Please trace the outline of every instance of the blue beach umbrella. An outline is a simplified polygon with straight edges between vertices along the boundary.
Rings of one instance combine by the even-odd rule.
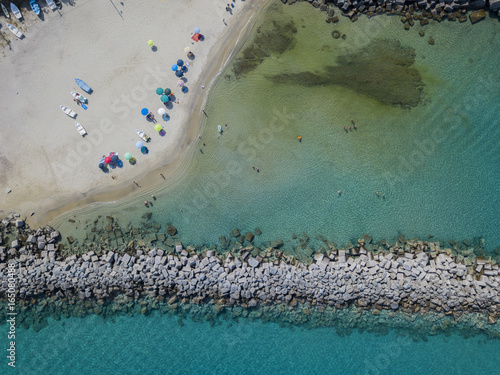
[[[146,115],[150,112],[149,111],[147,108],[143,108],[141,111],[141,114],[145,116]]]
[[[163,103],[165,103],[169,101],[170,100],[168,96],[166,95],[162,95],[160,98]]]
[[[141,147],[141,153],[146,154],[149,152],[148,148],[146,146],[142,146],[144,147]]]
[[[179,70],[175,72],[175,75],[180,78],[181,77],[185,74],[180,70]]]
[[[143,142],[139,141],[136,143],[136,147],[140,149],[143,147]]]
[[[172,70],[173,71],[177,71],[178,67],[175,63],[174,66],[173,64],[171,68]]]
[[[183,66],[184,64],[183,60],[179,59],[178,61],[177,59],[177,65],[179,66]]]
[[[194,30],[194,32],[195,34],[200,33],[200,28],[198,27],[197,26]]]

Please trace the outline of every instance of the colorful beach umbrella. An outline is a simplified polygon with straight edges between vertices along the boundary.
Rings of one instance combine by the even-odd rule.
[[[157,112],[159,115],[164,115],[166,112],[167,111],[163,108],[159,108]]]
[[[163,129],[161,125],[160,124],[156,124],[154,128],[156,132],[157,130],[158,132],[162,130]]]
[[[184,64],[183,60],[182,59],[178,59],[180,60],[177,60],[177,65],[179,66],[183,66]]]
[[[150,112],[149,111],[147,108],[143,108],[141,111],[141,114],[145,116],[146,115]]]
[[[171,90],[169,88],[165,88],[164,93],[166,95],[170,95],[171,94]]]
[[[132,154],[130,152],[126,152],[124,155],[124,159],[126,160],[130,160],[132,158]]]
[[[181,77],[184,75],[182,71],[181,70],[177,70],[175,73],[176,76],[180,78]]]
[[[200,33],[200,29],[201,28],[197,27],[194,29],[194,33],[196,34]]]
[[[184,51],[187,53],[190,52],[190,47],[185,47]]]
[[[150,47],[153,46],[154,43],[151,39],[150,41],[149,39],[148,44]]]
[[[139,141],[136,143],[136,147],[140,149],[143,147],[143,142]]]
[[[181,87],[184,86],[184,81],[182,80],[180,80],[177,82],[177,86]]]
[[[163,94],[163,89],[159,87],[159,88],[156,89],[156,94],[161,95]]]
[[[170,100],[168,96],[166,95],[162,95],[160,98],[163,103],[165,103],[169,101]]]
[[[173,71],[177,71],[178,67],[175,63],[174,66],[173,64],[171,68],[172,70]]]

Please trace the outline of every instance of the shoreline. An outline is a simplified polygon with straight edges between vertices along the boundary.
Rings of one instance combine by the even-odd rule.
[[[244,7],[238,10],[227,23],[227,27],[218,38],[210,49],[202,71],[196,81],[190,82],[191,87],[189,99],[185,100],[187,107],[181,109],[187,113],[185,122],[180,124],[180,133],[175,147],[176,151],[169,159],[160,161],[153,165],[151,170],[134,177],[124,178],[117,186],[110,185],[92,189],[83,193],[72,193],[61,194],[36,202],[25,202],[2,209],[1,213],[6,214],[14,212],[22,212],[28,222],[34,226],[48,222],[65,213],[95,204],[107,203],[142,194],[157,188],[166,182],[171,185],[183,176],[192,161],[193,150],[192,145],[197,139],[197,135],[203,130],[203,120],[201,116],[201,110],[217,77],[231,59],[233,52],[240,48],[245,41],[245,37],[251,28],[251,21],[255,22],[261,12],[270,1],[257,0],[240,3]],[[139,182],[141,188],[139,189],[133,184],[134,180]],[[205,82],[211,82],[205,85],[204,90],[199,86]],[[165,176],[165,180],[159,177],[160,172]]]

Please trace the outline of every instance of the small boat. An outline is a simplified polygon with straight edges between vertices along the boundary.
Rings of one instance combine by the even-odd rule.
[[[75,82],[86,92],[88,93],[92,93],[93,90],[82,80],[78,78],[75,78]]]
[[[75,118],[76,114],[76,112],[75,112],[68,107],[61,105],[60,106],[61,110],[70,117]]]
[[[31,0],[30,3],[30,5],[35,14],[38,15],[40,14],[40,8],[37,2],[35,1],[37,0]]]
[[[56,10],[57,8],[57,7],[53,0],[45,0],[47,4],[52,10]]]
[[[14,26],[8,23],[7,22],[7,26],[11,32],[19,38],[21,38],[20,39],[24,37],[24,34],[18,29]]]
[[[83,138],[86,134],[87,136],[87,131],[85,129],[81,124],[76,121],[75,122],[75,127],[82,136]]]
[[[12,13],[17,17],[15,18],[21,19],[22,17],[22,15],[19,9],[15,4],[11,3],[10,4],[11,9]]]
[[[81,103],[87,104],[88,103],[88,99],[87,99],[82,95],[76,92],[71,92],[72,96],[76,99]]]
[[[136,132],[139,137],[146,142],[150,142],[151,140],[152,139],[143,132],[137,129],[136,128]]]
[[[2,10],[6,18],[10,18],[10,15],[7,9],[4,5],[0,3]]]
[[[54,2],[57,7],[57,8],[61,9],[62,8],[62,4],[60,0],[54,0]]]
[[[222,135],[223,130],[222,129],[221,125],[218,125],[218,130],[219,136]]]

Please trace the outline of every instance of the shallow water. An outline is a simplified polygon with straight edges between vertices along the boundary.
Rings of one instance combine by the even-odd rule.
[[[93,316],[82,319],[74,318],[57,321],[50,320],[47,328],[38,333],[18,329],[18,374],[123,374],[243,374],[423,374],[496,374],[499,364],[500,340],[489,340],[479,337],[465,339],[456,335],[446,336],[442,335],[430,337],[425,341],[414,341],[409,336],[399,336],[393,332],[383,336],[356,332],[344,337],[337,336],[334,329],[322,328],[310,330],[299,328],[283,328],[275,323],[264,323],[241,320],[237,323],[223,322],[212,327],[208,324],[186,320],[180,325],[176,317],[152,316],[117,317],[114,322],[105,322],[100,318]]]
[[[284,26],[293,20],[284,38],[273,37],[270,54],[260,53],[253,69],[236,79],[231,65],[225,70],[212,92],[206,108],[208,115],[200,142],[192,148],[193,158],[183,178],[166,188],[114,204],[87,208],[56,219],[53,224],[66,235],[82,238],[87,222],[92,222],[97,215],[113,215],[122,227],[144,225],[143,213],[151,211],[154,222],[175,224],[184,244],[217,244],[219,235],[227,235],[237,226],[243,234],[258,227],[264,231],[257,244],[283,237],[286,250],[299,244],[288,239],[304,232],[313,238],[318,234],[342,244],[368,233],[376,239],[390,239],[401,233],[407,237],[456,239],[482,237],[490,251],[500,245],[499,160],[500,129],[495,125],[500,75],[497,68],[499,50],[491,47],[500,44],[498,21],[489,19],[472,26],[446,21],[425,26],[425,37],[418,36],[419,25],[406,32],[398,18],[382,16],[369,20],[363,16],[354,24],[341,17],[339,25],[326,24],[319,12],[308,4],[272,8],[261,18],[261,33],[272,33],[271,19]],[[251,322],[247,320],[210,327],[208,323],[186,321],[180,326],[177,316],[116,317],[114,323],[93,316],[50,321],[48,327],[37,333],[18,328],[19,374],[47,373],[58,374],[218,373],[440,374],[497,374],[500,341],[476,337],[467,339],[440,334],[418,342],[390,331],[386,336],[356,332],[342,338],[329,328],[283,328],[274,323]],[[364,95],[360,82],[352,89],[338,81],[312,85],[310,79],[299,80],[304,71],[323,78],[331,67],[345,66],[346,56],[369,54],[374,69],[385,61],[369,45],[395,46],[398,42],[414,54],[413,68],[417,69],[423,89],[419,104],[412,107],[391,106],[377,99],[379,94]],[[300,75],[298,80],[276,84],[270,77],[287,73]],[[145,208],[142,203],[152,193],[158,197],[151,210]],[[331,37],[333,29],[346,34],[346,40]],[[345,133],[343,126],[350,126],[353,118],[358,129]],[[222,136],[216,134],[219,123],[224,129]],[[76,224],[67,222],[69,216],[76,218]],[[435,46],[428,43],[428,37],[435,38]]]
[[[270,39],[273,43],[252,45],[252,36],[237,58],[255,56],[253,68],[236,78],[232,66],[228,67],[212,91],[206,110],[209,115],[200,141],[193,148],[193,159],[184,177],[169,187],[154,193],[158,198],[150,211],[141,204],[149,195],[80,211],[76,220],[94,219],[98,214],[113,215],[123,225],[141,225],[143,212],[153,211],[153,220],[161,224],[172,223],[177,227],[183,242],[197,245],[218,243],[219,235],[228,235],[236,226],[243,233],[259,227],[264,232],[256,244],[279,238],[288,239],[294,234],[306,233],[314,239],[319,234],[342,245],[367,233],[376,239],[392,239],[400,233],[408,237],[444,239],[483,238],[489,251],[500,244],[500,234],[495,223],[500,221],[498,177],[500,173],[499,152],[500,130],[495,125],[495,112],[500,74],[496,68],[498,50],[477,43],[478,37],[493,46],[500,41],[497,22],[491,19],[473,26],[446,21],[425,26],[425,37],[418,36],[419,25],[406,33],[398,17],[380,16],[369,20],[364,16],[353,24],[342,19],[338,25],[327,24],[314,8],[305,3],[287,7],[272,5],[255,28],[255,35]],[[338,72],[331,76],[332,68],[353,77],[361,70],[369,69],[373,78],[363,92],[363,80],[357,80],[352,90],[340,81]],[[70,224],[65,216],[54,221],[63,233],[81,237],[83,226]],[[400,86],[386,73],[398,66],[398,77],[408,76],[409,86]],[[393,91],[401,95],[404,106],[388,105],[384,97]],[[272,77],[295,73],[295,79],[276,84]],[[322,84],[311,84],[307,72],[323,79]],[[331,37],[333,29],[346,34],[346,39]],[[351,125],[352,118],[357,128],[346,133],[342,127]],[[224,131],[220,138],[216,130],[220,123]],[[401,93],[409,90],[417,90],[421,95]],[[428,43],[429,37],[435,38],[435,46]],[[411,106],[417,96],[420,103],[415,107]],[[398,57],[388,62],[390,54]]]

